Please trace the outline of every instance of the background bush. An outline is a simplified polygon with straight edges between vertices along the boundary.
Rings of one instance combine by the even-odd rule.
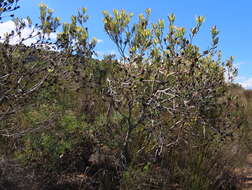
[[[104,11],[104,29],[118,49],[120,56],[107,55],[101,60],[97,60],[92,57],[96,41],[88,39],[88,30],[81,25],[87,21],[86,9],[80,10],[76,16],[71,16],[71,23],[61,23],[59,18],[53,16],[53,11],[41,4],[41,24],[35,26],[41,31],[30,38],[39,36],[38,42],[29,47],[23,45],[22,38],[19,45],[12,46],[7,42],[14,34],[9,34],[0,48],[1,67],[0,78],[2,95],[0,101],[1,154],[7,159],[15,160],[30,172],[37,173],[35,179],[42,189],[64,188],[75,189],[169,189],[233,189],[239,182],[233,171],[241,165],[250,143],[250,131],[251,93],[232,83],[237,71],[232,64],[234,58],[222,62],[221,52],[217,50],[218,38],[218,31],[216,27],[211,28],[212,43],[209,49],[202,51],[192,41],[199,31],[204,21],[202,16],[197,17],[195,26],[187,33],[185,28],[176,26],[174,13],[168,16],[168,31],[165,30],[165,20],[160,20],[155,23],[150,23],[151,9],[146,9],[145,14],[140,14],[137,23],[131,23],[132,14],[122,10],[114,10],[112,15]],[[57,41],[51,41],[44,35],[53,32],[62,25],[62,32],[58,33]],[[24,27],[12,32],[17,33],[25,27],[22,20],[16,20],[16,24]]]

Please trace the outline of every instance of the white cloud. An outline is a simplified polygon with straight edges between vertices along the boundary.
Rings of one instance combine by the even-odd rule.
[[[27,39],[22,43],[28,46],[34,43],[38,40],[38,37],[35,37],[29,38],[30,34],[34,31],[33,35],[40,31],[33,26],[31,27],[25,27],[21,32],[21,37],[16,34],[12,37],[11,38],[9,43],[13,45],[16,44],[18,44],[21,40],[22,38]],[[11,33],[12,30],[15,31],[15,23],[11,20],[1,23],[0,24],[0,34],[1,38],[0,42],[3,42],[5,38],[4,39],[5,34],[10,33]],[[54,40],[55,39],[57,38],[57,33],[51,33],[50,36],[50,38]],[[104,41],[101,39],[96,39],[97,41],[97,43],[101,43]],[[27,23],[28,21],[25,19],[24,21]]]
[[[234,79],[239,82],[247,80],[247,77],[241,76],[239,75]]]
[[[114,50],[110,50],[106,51],[97,51],[95,52],[99,55],[97,56],[103,56],[107,55],[116,54],[116,51]]]
[[[235,83],[236,82],[242,86],[243,88],[248,89],[252,89],[252,77],[249,76],[245,77],[247,76],[243,76],[239,74],[235,79]],[[250,65],[250,63],[246,61],[241,61],[234,63],[234,66],[239,69],[241,69],[242,66],[243,68],[243,69],[249,65]]]
[[[248,89],[252,89],[252,76],[251,78],[247,78],[244,80],[240,82],[238,82],[243,88]]]
[[[238,69],[243,65],[248,63],[244,62],[240,61],[242,62],[238,62],[234,63],[234,67],[238,68]]]
[[[94,56],[94,58],[99,59],[100,59],[100,60],[104,58],[104,56],[109,55],[116,55],[117,58],[119,56],[117,52],[115,50],[111,50],[103,51],[96,50],[96,56]]]
[[[38,40],[38,37],[35,37],[29,38],[30,34],[34,31],[33,35],[34,34],[36,34],[39,30],[33,27],[33,26],[31,27],[25,27],[25,28],[21,30],[21,37],[15,33],[13,37],[10,38],[10,42],[9,43],[13,45],[14,44],[16,44],[20,42],[22,38],[27,39],[22,43],[29,46],[30,45]],[[12,21],[11,20],[1,23],[0,24],[0,34],[1,38],[0,42],[3,42],[5,38],[5,34],[10,33],[11,33],[12,30],[15,31],[15,23]],[[56,33],[52,33],[50,36],[51,39],[56,39]],[[26,23],[26,20],[25,21]]]
[[[101,39],[97,39],[97,43],[102,43],[104,41]]]

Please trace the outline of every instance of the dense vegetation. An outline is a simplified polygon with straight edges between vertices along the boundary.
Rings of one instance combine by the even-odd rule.
[[[252,93],[232,83],[237,71],[232,65],[233,59],[222,61],[221,52],[217,49],[218,39],[218,31],[216,27],[211,28],[212,43],[209,49],[202,51],[192,42],[204,21],[203,17],[197,17],[195,26],[187,33],[185,28],[176,26],[174,13],[168,16],[168,25],[166,29],[164,20],[160,20],[156,23],[150,23],[151,9],[146,9],[145,14],[140,14],[136,23],[130,22],[134,14],[121,10],[114,10],[112,15],[104,11],[104,29],[118,49],[120,56],[107,55],[102,60],[94,59],[96,39],[89,40],[89,35],[85,23],[88,19],[85,8],[78,11],[77,15],[71,17],[71,23],[61,23],[60,18],[54,17],[53,11],[44,5],[40,5],[41,24],[33,24],[29,18],[23,19],[14,18],[16,29],[5,36],[0,47],[0,143],[1,148],[0,189],[7,189],[156,189],[238,189],[239,181],[233,171],[242,163],[245,153],[249,152],[251,118],[248,118],[252,111]],[[16,0],[0,2],[1,14],[7,14],[18,8]],[[20,34],[25,27],[30,27],[34,30],[26,40]],[[18,44],[10,45],[10,39],[20,36]],[[37,39],[29,47],[23,44],[29,39]],[[50,34],[58,31],[56,39],[50,39]]]

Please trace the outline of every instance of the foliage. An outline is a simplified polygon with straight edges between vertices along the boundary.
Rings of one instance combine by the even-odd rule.
[[[216,59],[214,59],[217,42],[217,29],[213,26],[212,31],[213,46],[210,49],[200,53],[198,48],[190,42],[197,33],[203,21],[202,16],[196,19],[197,23],[190,34],[191,39],[187,40],[185,36],[185,29],[174,25],[175,18],[174,14],[169,16],[169,30],[167,34],[164,34],[164,21],[161,20],[149,27],[148,22],[150,10],[146,9],[146,17],[139,15],[139,22],[130,29],[128,25],[124,23],[120,23],[120,19],[127,20],[130,18],[130,14],[126,14],[124,10],[120,12],[114,11],[114,18],[105,13],[105,29],[120,49],[126,49],[122,46],[128,46],[129,52],[127,58],[123,51],[123,58],[118,66],[119,70],[113,70],[111,76],[107,80],[108,96],[111,97],[114,107],[114,111],[119,113],[127,122],[126,136],[124,144],[127,144],[132,132],[142,127],[152,133],[154,131],[160,134],[156,138],[157,147],[161,149],[171,144],[178,144],[181,142],[188,142],[192,135],[206,140],[214,135],[221,136],[229,134],[240,125],[236,112],[236,118],[232,125],[227,126],[226,121],[234,120],[234,116],[224,111],[228,109],[226,105],[231,106],[230,98],[225,98],[220,102],[221,98],[226,96],[229,83],[225,83],[224,72],[229,71],[230,81],[236,70],[232,68],[232,58],[227,61],[225,65],[221,61],[221,55],[219,51]],[[130,37],[123,40],[117,40],[129,35],[127,29],[134,32],[130,33]],[[177,136],[176,140],[169,139]],[[172,134],[170,138],[168,131]]]
[[[69,46],[74,41],[80,41],[88,46],[88,50],[90,51],[89,55],[85,55],[85,59],[88,59],[92,54],[91,50],[95,45],[93,41],[89,43],[87,38],[84,39],[80,36],[72,36],[70,40],[65,43],[66,47],[57,46],[59,42],[62,42],[62,35],[68,32],[66,31],[59,35],[55,43],[50,37],[50,34],[56,31],[57,28],[61,25],[59,17],[53,17],[53,11],[42,4],[40,5],[41,15],[40,17],[41,21],[41,25],[37,24],[33,27],[30,18],[24,19],[19,19],[17,18],[13,20],[16,26],[16,30],[11,32],[5,36],[4,41],[0,47],[1,60],[0,73],[1,74],[0,81],[1,86],[0,90],[1,94],[0,101],[0,117],[1,121],[7,121],[9,116],[20,111],[25,106],[31,104],[31,101],[38,91],[42,88],[47,88],[57,81],[60,72],[62,77],[62,70],[69,61],[69,56],[74,54],[71,50],[69,53]],[[17,125],[15,122],[11,121],[10,122],[1,124],[1,128],[3,131],[2,135],[9,136],[8,128],[11,128],[13,135]],[[28,38],[22,38],[21,32],[27,27],[32,28],[32,31]],[[10,45],[10,40],[15,37],[19,37],[17,45]],[[84,53],[86,47],[83,43],[77,53]],[[34,40],[36,41],[29,46],[25,45],[26,40]],[[78,13],[78,17],[82,18],[83,17],[82,13]],[[67,52],[58,52],[59,50],[65,51]],[[76,58],[70,58],[72,59],[79,60]],[[63,29],[64,27],[66,24],[63,24]],[[8,125],[14,125],[12,127]]]
[[[62,182],[64,176],[75,172],[85,176],[79,187],[88,188],[84,184],[96,189],[163,189],[172,188],[195,189],[229,189],[235,182],[231,171],[239,164],[248,138],[244,135],[248,128],[245,110],[233,91],[235,87],[232,83],[237,71],[232,64],[234,58],[222,62],[221,52],[217,50],[218,39],[218,29],[214,26],[211,30],[212,43],[209,49],[201,51],[199,47],[193,44],[193,40],[198,33],[204,21],[204,16],[197,17],[195,25],[188,33],[185,28],[176,26],[174,13],[168,16],[168,31],[163,20],[159,20],[155,23],[150,23],[151,9],[146,9],[145,14],[140,14],[136,23],[130,23],[134,14],[121,10],[114,10],[112,15],[104,11],[104,29],[119,51],[121,57],[107,56],[102,60],[94,59],[96,40],[89,40],[88,29],[84,26],[88,18],[85,8],[79,10],[76,16],[71,16],[71,23],[61,23],[60,18],[53,16],[53,11],[41,3],[41,24],[33,25],[30,19],[15,19],[16,29],[7,35],[0,47],[0,119],[2,153],[20,161],[28,168],[32,168],[48,181],[42,181],[47,184]],[[22,39],[20,32],[26,27],[30,27],[34,29],[28,39]],[[10,39],[16,36],[20,37],[19,44],[10,45]],[[50,35],[56,32],[61,25],[63,29],[58,33],[56,39],[51,39]],[[29,46],[23,45],[29,38],[37,41]]]
[[[0,20],[1,20],[5,17],[11,16],[9,17],[14,17],[14,14],[7,15],[9,14],[7,13],[11,13],[16,10],[20,8],[20,6],[18,6],[18,1],[20,0],[1,0],[0,3]]]

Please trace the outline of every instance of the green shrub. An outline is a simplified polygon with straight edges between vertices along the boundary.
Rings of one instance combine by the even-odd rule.
[[[131,24],[132,14],[125,11],[114,10],[112,15],[104,11],[104,29],[118,49],[121,57],[109,56],[100,61],[91,58],[96,43],[94,39],[89,42],[87,29],[80,26],[87,21],[86,9],[80,10],[77,16],[72,16],[70,24],[61,24],[57,17],[52,17],[52,10],[41,4],[41,30],[45,33],[50,33],[60,25],[63,27],[55,44],[58,52],[27,47],[25,53],[13,51],[11,66],[16,64],[21,75],[34,64],[38,66],[37,70],[31,73],[31,78],[25,78],[25,84],[20,85],[19,78],[8,78],[4,90],[8,96],[12,97],[8,90],[15,92],[13,98],[6,99],[7,101],[0,100],[0,118],[5,118],[0,121],[1,130],[5,132],[0,139],[5,148],[3,154],[11,146],[12,155],[24,162],[28,168],[33,168],[39,174],[46,177],[48,188],[62,182],[63,177],[77,173],[86,176],[84,182],[97,189],[170,189],[174,188],[191,189],[231,189],[237,182],[232,170],[239,165],[246,149],[248,121],[245,112],[250,112],[250,93],[246,90],[244,99],[237,99],[235,91],[241,93],[232,83],[237,71],[232,64],[234,58],[222,62],[221,52],[217,51],[218,33],[217,27],[212,27],[211,32],[212,43],[209,49],[202,51],[192,41],[199,31],[204,21],[202,16],[197,17],[195,26],[187,33],[185,28],[176,26],[174,13],[168,16],[168,31],[165,30],[165,23],[162,19],[155,23],[150,23],[151,10],[147,9],[144,15],[140,13],[138,22]],[[14,48],[7,46],[0,47],[3,69],[2,75],[7,76],[12,73],[13,69],[6,69],[4,54],[7,48]],[[26,66],[22,65],[19,60],[26,59],[31,50],[37,57]],[[36,83],[40,84],[31,98],[30,94],[26,96],[19,90],[29,91]],[[79,182],[72,184],[68,183],[73,189]],[[5,113],[6,107],[10,109],[11,114]],[[241,102],[245,102],[248,107],[241,106]],[[22,48],[21,44],[16,50]],[[13,110],[13,106],[19,108]]]

